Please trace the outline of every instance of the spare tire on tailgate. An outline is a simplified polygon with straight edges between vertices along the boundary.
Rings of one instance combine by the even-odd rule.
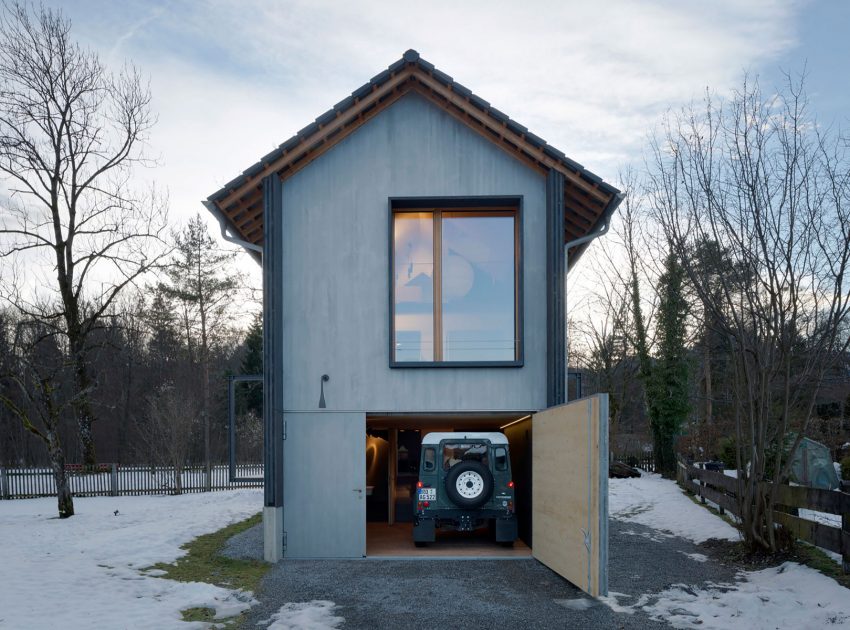
[[[449,499],[460,508],[469,509],[477,508],[485,504],[490,498],[493,492],[494,483],[492,474],[486,465],[476,460],[465,460],[457,463],[450,468],[445,479],[446,492]]]

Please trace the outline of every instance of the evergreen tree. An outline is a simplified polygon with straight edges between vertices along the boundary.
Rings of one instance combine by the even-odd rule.
[[[684,271],[675,256],[670,253],[665,260],[665,270],[659,279],[659,307],[656,326],[656,333],[658,344],[657,357],[651,357],[647,332],[640,301],[640,290],[636,271],[633,266],[630,282],[635,333],[635,343],[640,366],[639,375],[644,384],[645,397],[653,439],[656,471],[668,476],[675,475],[676,462],[674,449],[675,440],[690,410],[688,399],[689,369],[685,345],[687,304],[684,293]]]
[[[240,366],[242,375],[261,375],[263,371],[263,330],[262,317],[258,315],[249,329],[244,343],[245,353]],[[263,401],[263,390],[261,382],[248,382],[240,392],[238,401],[239,410],[253,412],[257,417],[262,417]]]
[[[666,475],[675,475],[675,464],[674,439],[680,432],[690,410],[689,399],[689,364],[685,345],[687,304],[684,293],[684,272],[675,255],[669,254],[665,261],[665,270],[659,280],[659,307],[657,325],[658,351],[647,384],[647,396],[651,409],[651,428],[654,436],[657,469]]]
[[[196,214],[183,231],[175,235],[176,253],[167,271],[168,283],[162,285],[162,289],[166,295],[178,301],[182,310],[181,316],[190,363],[198,369],[202,394],[201,401],[201,420],[204,436],[204,456],[206,471],[207,491],[211,480],[210,375],[213,349],[223,339],[231,317],[234,294],[239,286],[239,279],[231,269],[236,253],[222,250],[209,234],[205,221],[200,214]]]

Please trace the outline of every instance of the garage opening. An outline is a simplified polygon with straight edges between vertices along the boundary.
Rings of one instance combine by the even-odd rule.
[[[368,414],[366,425],[366,555],[370,557],[450,557],[531,558],[531,510],[532,478],[531,473],[532,413],[510,413],[418,414]],[[510,460],[510,472],[514,486],[514,511],[516,515],[518,539],[510,546],[497,543],[493,528],[485,526],[471,531],[452,531],[438,527],[434,542],[422,547],[415,546],[413,534],[423,437],[431,433],[484,433],[486,431],[506,435]],[[442,453],[436,456],[442,462]]]

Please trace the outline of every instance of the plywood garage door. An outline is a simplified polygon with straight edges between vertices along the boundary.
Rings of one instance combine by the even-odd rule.
[[[594,396],[544,410],[533,415],[534,441],[532,451],[532,525],[534,557],[592,596],[607,595],[608,517],[608,406],[607,393]]]

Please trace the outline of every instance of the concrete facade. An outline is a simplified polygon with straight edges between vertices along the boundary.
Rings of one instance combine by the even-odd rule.
[[[530,411],[546,407],[547,360],[546,239],[546,179],[421,96],[408,94],[283,183],[283,205],[283,385],[284,417],[298,411],[318,412],[321,375],[331,377],[324,385],[326,412]],[[478,196],[522,195],[524,363],[523,367],[463,368],[389,368],[389,198],[412,196]]]

